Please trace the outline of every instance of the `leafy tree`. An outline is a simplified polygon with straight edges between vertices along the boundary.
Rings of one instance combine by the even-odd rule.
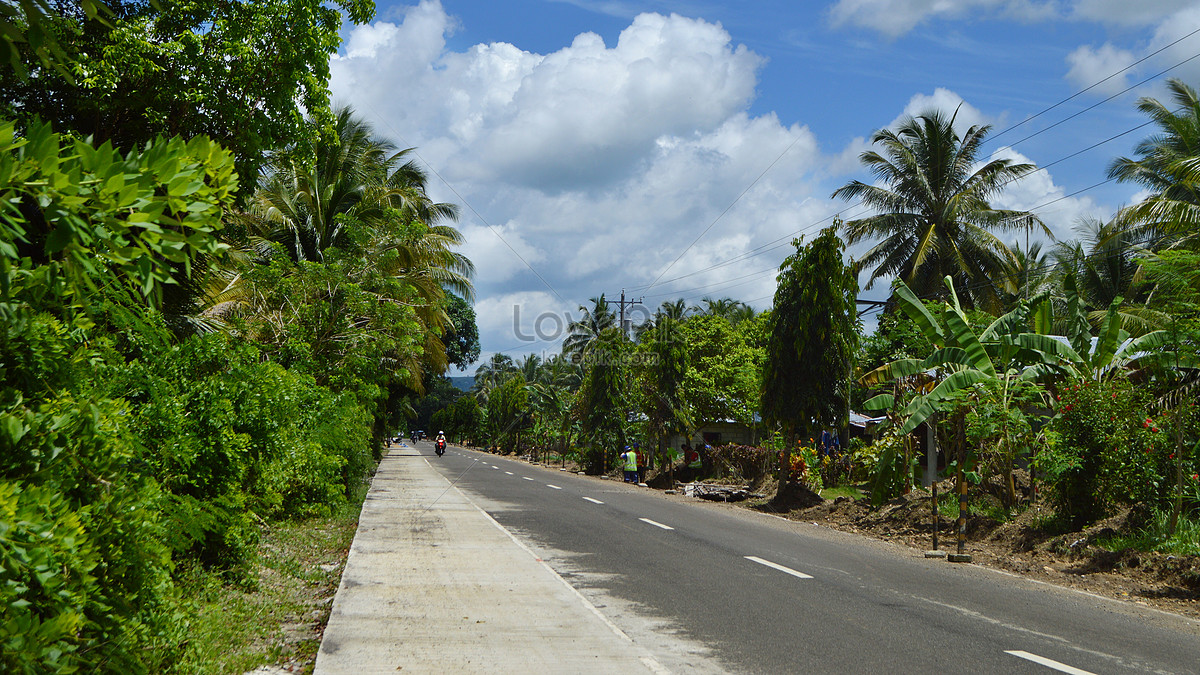
[[[673,434],[683,434],[693,425],[689,407],[683,396],[685,379],[688,369],[688,353],[682,338],[677,320],[661,316],[650,331],[643,334],[637,352],[644,357],[644,364],[639,373],[642,411],[647,420],[647,427],[657,444],[657,451],[661,459],[666,438]]]
[[[222,209],[228,205],[237,186],[231,155],[206,138],[158,140],[141,153],[119,154],[110,146],[93,147],[83,141],[67,139],[41,123],[33,123],[22,138],[17,136],[13,123],[0,120],[0,204],[0,263],[5,271],[17,258],[27,258],[30,265],[38,265],[39,286],[73,296],[76,303],[84,305],[83,297],[97,293],[102,285],[114,283],[132,293],[132,302],[160,306],[165,286],[177,283],[170,264],[178,264],[188,271],[196,258],[221,252],[224,247],[216,238]]]
[[[488,361],[482,364],[477,368],[472,391],[482,404],[486,405],[493,390],[501,385],[511,374],[516,373],[517,369],[512,357],[502,353],[495,353]]]
[[[849,381],[858,344],[859,329],[855,302],[858,286],[856,274],[841,258],[844,245],[833,228],[826,228],[811,244],[802,247],[801,239],[793,241],[796,251],[782,263],[773,308],[768,321],[767,356],[763,373],[761,396],[761,415],[767,424],[782,426],[786,440],[785,450],[781,453],[778,498],[785,494],[791,452],[798,434],[809,435],[818,426],[842,427],[846,424],[849,402]]]
[[[995,159],[976,168],[978,154],[991,126],[972,126],[960,137],[954,128],[957,112],[949,118],[937,110],[902,120],[897,130],[885,129],[875,132],[871,142],[881,146],[884,154],[869,149],[859,157],[884,186],[853,181],[833,192],[833,197],[860,201],[878,214],[843,223],[849,246],[865,240],[883,239],[856,261],[856,270],[874,266],[867,288],[880,278],[899,277],[923,298],[945,298],[942,278],[950,275],[968,307],[976,306],[997,311],[1001,305],[1001,290],[1014,285],[1012,253],[991,231],[1040,227],[1048,237],[1049,231],[1033,213],[992,208],[988,200],[1002,190],[1005,185],[1035,170],[1032,164],[1016,164],[1006,159]]]
[[[753,308],[743,302],[728,298],[715,299],[710,297],[706,297],[702,299],[703,306],[698,306],[691,308],[691,313],[695,315],[701,315],[716,316],[724,318],[734,325],[746,320],[753,318],[755,314]],[[665,308],[670,303],[664,303]]]
[[[1142,307],[1154,290],[1146,281],[1138,260],[1148,253],[1151,242],[1147,240],[1144,233],[1127,228],[1117,219],[1106,223],[1086,218],[1077,225],[1076,232],[1082,237],[1078,240],[1057,243],[1052,253],[1057,268],[1062,294],[1068,300],[1076,296],[1091,323],[1098,325],[1115,299],[1122,298],[1119,308],[1123,327],[1137,334],[1146,333],[1162,321],[1161,315]]]
[[[900,414],[900,434],[909,434],[938,411],[956,412],[955,424],[965,423],[963,397],[993,396],[988,402],[1003,415],[995,449],[1006,486],[1005,504],[1012,507],[1016,499],[1012,471],[1017,453],[1025,447],[1018,443],[1019,430],[1008,424],[1015,401],[1029,401],[1028,385],[1050,376],[1064,376],[1085,366],[1085,360],[1070,347],[1044,334],[1052,324],[1051,305],[1047,294],[1019,303],[1018,307],[997,319],[981,333],[971,327],[957,297],[952,280],[948,277],[944,280],[951,300],[938,312],[931,312],[903,282],[897,282],[894,293],[900,308],[919,326],[935,350],[926,357],[897,360],[865,375],[861,379],[867,386],[933,372],[936,386],[915,397]],[[963,473],[966,469],[967,451],[961,427],[956,431],[960,488],[964,490]],[[882,394],[865,403],[870,410],[892,408],[896,402],[894,394]]]
[[[763,345],[764,320],[751,320],[734,327],[726,318],[710,315],[697,315],[678,325],[676,332],[684,347],[687,369],[682,382],[680,398],[688,404],[695,422],[699,424],[711,421],[732,420],[745,424],[753,424],[758,407],[761,382],[760,377],[765,356]]]
[[[434,421],[437,412],[450,408],[462,397],[466,394],[456,387],[447,376],[435,376],[429,375],[424,386],[425,394],[414,405],[416,416],[412,423],[414,429],[422,429],[431,433],[436,433],[435,427],[440,428]]]
[[[575,401],[575,416],[581,423],[583,436],[591,443],[590,470],[596,472],[605,471],[625,443],[625,421],[628,408],[626,381],[626,357],[629,346],[616,326],[603,329],[589,344],[583,354],[585,361],[585,375]]]
[[[487,401],[486,415],[489,437],[492,443],[498,447],[501,453],[508,454],[516,450],[520,432],[527,427],[529,420],[529,393],[524,379],[518,374],[513,374],[493,390]]]
[[[447,295],[447,314],[450,320],[449,332],[442,338],[446,351],[446,358],[449,364],[456,366],[460,371],[465,370],[479,358],[480,344],[475,312],[472,306],[459,296],[451,293]]]
[[[451,226],[436,224],[442,219],[455,216],[454,206],[434,203],[425,196],[423,171],[411,163],[399,164],[407,151],[393,154],[391,144],[376,138],[370,126],[355,116],[348,107],[337,110],[337,124],[333,135],[319,136],[313,128],[314,140],[278,155],[244,219],[251,232],[282,245],[296,263],[328,263],[343,268],[360,289],[382,304],[402,304],[410,307],[419,327],[413,334],[422,342],[422,349],[408,353],[394,369],[410,391],[420,393],[423,372],[443,373],[449,367],[448,356],[442,337],[455,328],[446,308],[454,302],[447,297],[447,289],[469,298],[473,291],[469,279],[474,266],[452,248],[462,243],[461,234]],[[377,314],[396,314],[397,307]],[[395,337],[394,329],[379,328]]]
[[[61,130],[92,138],[97,146],[107,141],[127,152],[159,136],[210,136],[234,152],[245,192],[252,188],[264,153],[303,138],[305,110],[329,123],[328,61],[339,45],[343,11],[354,23],[365,24],[375,14],[372,0],[342,0],[331,5],[317,0],[282,0],[259,2],[109,0],[106,21],[94,21],[96,2],[54,4],[54,11],[27,13],[44,36],[52,36],[64,53],[61,60],[73,64],[69,74],[57,69],[40,69],[36,78],[22,78],[17,71],[0,75],[0,98],[7,113],[27,124],[35,117],[53,121]],[[8,44],[18,50],[21,69],[37,68],[42,59],[33,40]]]

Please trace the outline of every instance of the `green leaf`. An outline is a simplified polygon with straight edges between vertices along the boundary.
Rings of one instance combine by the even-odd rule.
[[[925,306],[903,281],[898,281],[894,290],[894,294],[902,311],[913,321],[926,337],[937,347],[945,346],[945,335],[935,318],[930,314]]]

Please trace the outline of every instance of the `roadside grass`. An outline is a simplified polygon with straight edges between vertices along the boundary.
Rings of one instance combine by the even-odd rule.
[[[848,497],[857,500],[865,498],[869,496],[869,491],[863,491],[862,486],[854,485],[840,485],[838,486],[823,488],[820,492],[820,496],[827,500],[833,500],[842,497]]]
[[[1146,527],[1136,532],[1128,534],[1120,534],[1101,539],[1095,542],[1100,546],[1111,551],[1120,551],[1130,549],[1139,551],[1156,552],[1173,555],[1200,555],[1200,518],[1192,518],[1185,514],[1181,514],[1174,537],[1167,535],[1170,514],[1165,511],[1155,510],[1152,517]]]
[[[173,671],[186,674],[241,674],[262,666],[277,665],[299,673],[311,673],[320,640],[355,532],[367,487],[365,483],[350,501],[329,517],[269,523],[263,527],[258,551],[256,587],[229,583],[213,572],[197,568],[185,570],[180,574],[183,593],[193,610],[185,656]]]

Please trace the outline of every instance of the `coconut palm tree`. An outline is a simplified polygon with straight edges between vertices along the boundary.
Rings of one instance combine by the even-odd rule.
[[[480,404],[486,406],[491,390],[500,385],[519,370],[512,358],[506,354],[496,352],[488,361],[480,365],[476,371],[474,384],[472,390]]]
[[[1140,98],[1137,108],[1147,115],[1158,128],[1158,133],[1143,140],[1136,148],[1136,159],[1121,157],[1113,161],[1108,170],[1109,177],[1139,185],[1150,191],[1150,196],[1138,204],[1123,209],[1118,217],[1119,224],[1134,228],[1151,239],[1154,249],[1200,236],[1200,172],[1195,171],[1200,163],[1200,97],[1195,90],[1177,79],[1169,79],[1167,86],[1171,93],[1175,109],[1151,97]]]
[[[703,306],[692,307],[692,314],[715,316],[724,318],[734,325],[749,318],[753,318],[754,310],[744,303],[730,298],[715,299],[710,297],[706,297],[702,299]]]
[[[948,117],[938,110],[902,120],[897,130],[883,129],[876,132],[871,141],[882,148],[883,155],[871,149],[859,157],[883,185],[871,185],[855,180],[836,190],[832,196],[860,202],[876,211],[875,215],[843,223],[843,231],[850,245],[866,240],[879,241],[857,261],[857,269],[873,267],[866,289],[882,278],[900,277],[922,298],[944,298],[947,292],[942,279],[952,277],[965,305],[999,311],[1002,287],[1015,288],[1012,252],[991,232],[1040,227],[1048,237],[1050,232],[1033,213],[993,208],[989,202],[1005,185],[1035,170],[1034,165],[998,158],[978,166],[977,154],[991,127],[987,125],[972,125],[961,137],[954,129],[957,114]]]
[[[447,290],[469,300],[473,297],[471,261],[453,249],[463,243],[462,234],[444,222],[457,217],[455,205],[435,203],[426,195],[427,174],[408,157],[412,149],[397,151],[391,143],[377,137],[369,124],[356,116],[350,107],[335,110],[336,123],[331,134],[312,133],[312,141],[274,156],[242,222],[248,234],[246,256],[269,254],[265,241],[278,242],[295,261],[323,262],[329,248],[353,250],[363,263],[354,266],[359,278],[353,279],[383,302],[414,306],[424,342],[423,363],[407,364],[406,369],[417,384],[423,371],[444,372],[448,366],[441,338],[453,325],[445,310]],[[224,300],[236,295],[232,284],[223,289]]]
[[[590,299],[594,307],[590,310],[583,306],[578,306],[581,316],[579,320],[570,323],[568,327],[569,334],[563,345],[563,355],[578,359],[586,356],[590,348],[605,330],[609,328],[616,328],[618,320],[606,299],[604,294]]]

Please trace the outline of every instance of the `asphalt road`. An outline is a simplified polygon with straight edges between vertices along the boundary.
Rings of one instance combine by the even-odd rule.
[[[919,552],[807,524],[696,501],[674,499],[651,490],[452,447],[442,459],[434,457],[431,443],[417,444],[452,483],[541,556],[625,632],[669,667],[744,673],[950,672],[955,673],[1200,673],[1200,623],[1128,602],[1115,601],[973,566],[926,559]]]

